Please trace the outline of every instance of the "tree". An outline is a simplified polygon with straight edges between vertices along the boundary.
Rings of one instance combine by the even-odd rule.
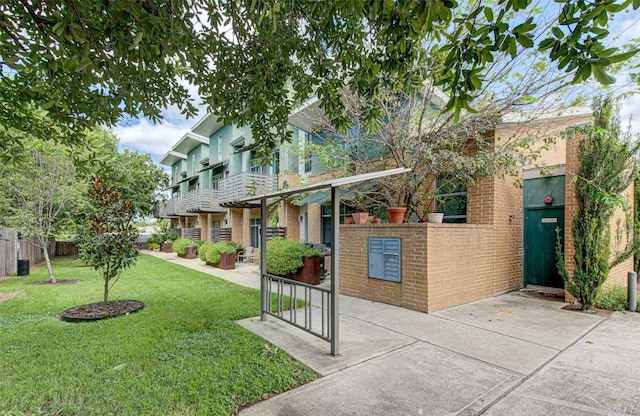
[[[517,177],[522,166],[533,164],[552,139],[529,135],[495,138],[490,134],[505,113],[519,108],[519,98],[530,94],[540,83],[530,83],[525,90],[511,91],[509,99],[497,100],[474,113],[464,113],[458,121],[438,111],[438,107],[444,105],[441,92],[429,84],[417,94],[407,94],[400,90],[384,91],[372,100],[350,94],[343,95],[343,104],[350,114],[350,128],[344,132],[332,125],[329,119],[321,120],[317,128],[325,138],[319,143],[305,147],[304,152],[311,152],[327,169],[342,169],[345,176],[401,167],[408,167],[413,170],[407,174],[371,180],[357,188],[352,203],[368,210],[379,206],[408,207],[407,215],[415,214],[418,221],[427,221],[427,213],[438,211],[452,192],[458,188],[466,189],[475,184],[476,178],[500,175]],[[373,106],[382,109],[382,115],[374,120],[376,127],[369,131],[368,123],[362,114]]]
[[[5,225],[18,230],[22,230],[25,237],[31,238],[35,245],[42,248],[51,283],[56,282],[48,250],[49,243],[60,229],[68,225],[73,214],[81,204],[83,187],[76,179],[74,167],[69,158],[69,149],[50,143],[31,139],[22,142],[28,159],[23,163],[0,166],[0,208],[3,214],[1,222]]]
[[[118,150],[118,138],[111,132],[103,128],[96,128],[88,136],[90,150],[86,155],[86,164],[89,170],[95,174],[100,174],[104,181],[113,185],[116,190],[122,193],[122,198],[131,201],[133,211],[135,217],[151,216],[157,200],[160,198],[160,190],[168,188],[169,178],[166,172],[155,164],[150,155],[140,153],[126,149]]]
[[[611,97],[594,100],[594,125],[574,129],[573,140],[579,140],[579,159],[581,163],[575,178],[575,188],[578,210],[573,219],[572,232],[575,244],[575,271],[571,276],[567,270],[558,231],[558,241],[556,247],[558,269],[565,283],[565,287],[581,304],[582,309],[589,310],[593,308],[600,288],[607,278],[611,268],[634,255],[640,248],[640,242],[634,240],[633,214],[629,209],[628,202],[625,198],[624,193],[634,181],[638,173],[637,159],[640,148],[640,142],[632,140],[629,134],[623,134],[620,128],[620,121],[616,114],[616,108]],[[611,220],[616,209],[622,209],[626,215],[626,221],[622,230],[619,222],[612,243]]]
[[[118,280],[123,270],[134,265],[138,254],[137,240],[138,234],[133,224],[133,211],[131,201],[122,199],[122,194],[114,190],[113,186],[107,185],[100,176],[95,176],[92,180],[89,195],[91,202],[90,213],[82,227],[78,243],[81,258],[100,272],[104,281],[103,300],[104,313],[108,314],[108,299],[109,291]]]
[[[635,50],[623,53],[607,46],[609,19],[615,14],[640,4],[638,0],[558,0],[556,9],[542,14],[535,0],[498,0],[468,3],[453,0],[343,1],[287,0],[270,1],[163,0],[89,2],[46,0],[25,3],[14,0],[0,3],[0,87],[3,92],[0,108],[0,126],[12,126],[23,131],[34,131],[28,112],[29,107],[48,111],[50,117],[79,135],[94,124],[115,123],[122,115],[143,115],[157,121],[162,107],[176,103],[187,116],[196,114],[184,81],[195,84],[208,108],[225,120],[251,125],[259,156],[268,156],[273,143],[290,138],[286,125],[292,110],[316,93],[323,109],[337,127],[348,122],[339,98],[345,89],[369,99],[388,87],[401,87],[410,93],[420,88],[425,80],[430,80],[450,95],[446,107],[459,116],[462,109],[468,109],[486,86],[484,76],[502,56],[514,58],[528,51],[542,50],[548,59],[577,82],[594,77],[601,83],[613,83],[605,68],[634,56]],[[19,138],[2,143],[2,155],[19,146]],[[380,110],[372,107],[367,115],[372,120],[380,115]],[[77,143],[78,135],[67,140]]]

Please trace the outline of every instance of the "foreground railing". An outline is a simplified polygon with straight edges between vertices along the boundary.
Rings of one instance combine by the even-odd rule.
[[[265,313],[289,323],[309,333],[327,341],[331,342],[331,290],[268,274],[264,274],[267,297]],[[301,308],[297,307],[299,301],[305,303]]]

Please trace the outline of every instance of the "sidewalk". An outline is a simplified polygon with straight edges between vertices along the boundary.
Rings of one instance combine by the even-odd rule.
[[[340,357],[330,356],[328,343],[273,318],[263,322],[256,317],[238,322],[303,362],[324,376],[316,381],[282,394],[243,410],[241,415],[449,415],[640,415],[640,314],[616,312],[609,318],[562,310],[565,303],[533,296],[521,291],[430,314],[340,295]],[[223,271],[204,266],[199,260],[182,260],[173,255],[153,252],[152,254],[251,287],[259,287],[259,277],[256,265],[240,265],[236,271]]]

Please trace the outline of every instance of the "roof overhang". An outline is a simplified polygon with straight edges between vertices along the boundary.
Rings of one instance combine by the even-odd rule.
[[[340,178],[332,179],[301,187],[289,188],[260,195],[246,197],[230,203],[230,205],[234,205],[238,207],[247,208],[251,208],[260,205],[261,200],[266,199],[283,199],[300,194],[323,189],[334,188],[349,185],[353,185],[361,182],[404,173],[410,172],[412,168],[396,168],[383,171],[369,173]]]
[[[168,152],[160,159],[159,163],[162,165],[168,166],[172,166],[177,162],[180,160],[185,160],[187,159],[187,155],[177,152],[172,150]]]
[[[209,145],[209,140],[207,137],[201,136],[192,132],[188,132],[173,146],[172,150],[183,154],[187,154],[197,147],[202,144]]]
[[[525,110],[516,112],[512,112],[504,114],[501,121],[497,126],[498,127],[516,124],[522,124],[532,122],[542,122],[554,120],[563,120],[581,117],[590,117],[594,114],[591,108],[582,106],[583,107],[572,107],[557,109],[533,110]]]
[[[225,124],[221,119],[219,115],[211,113],[207,113],[204,117],[195,124],[192,129],[192,132],[200,136],[209,137],[224,126]]]

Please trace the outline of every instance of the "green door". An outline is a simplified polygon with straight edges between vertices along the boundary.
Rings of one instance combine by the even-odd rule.
[[[561,228],[560,236],[564,242],[564,207],[557,208],[525,209],[525,262],[524,266],[525,270],[524,285],[530,284],[558,288],[564,288],[563,281],[557,270],[555,249],[556,241],[556,227]]]

